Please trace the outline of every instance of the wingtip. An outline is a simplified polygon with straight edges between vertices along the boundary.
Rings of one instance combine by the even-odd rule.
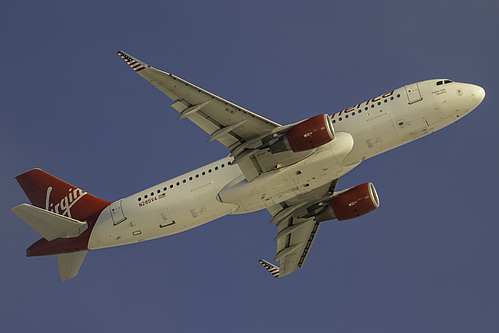
[[[117,53],[132,69],[136,72],[138,72],[145,69],[149,66],[141,61],[131,56],[123,51],[117,51]]]
[[[280,275],[280,268],[277,266],[263,259],[260,259],[259,262],[270,274],[276,278],[278,278]]]

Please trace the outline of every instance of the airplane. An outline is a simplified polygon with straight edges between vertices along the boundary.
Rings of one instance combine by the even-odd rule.
[[[27,257],[57,255],[62,282],[76,276],[88,251],[139,242],[182,232],[230,214],[242,214],[266,209],[272,216],[270,222],[277,225],[275,264],[263,259],[259,262],[275,277],[282,277],[292,273],[303,266],[322,222],[335,219],[342,221],[359,217],[378,208],[380,201],[374,185],[370,182],[342,190],[336,190],[339,178],[367,159],[432,133],[457,121],[477,107],[485,98],[485,90],[480,86],[443,79],[434,79],[414,83],[395,89],[331,115],[321,114],[296,123],[281,125],[217,96],[174,75],[154,68],[121,50],[118,55],[138,74],[170,98],[179,119],[187,118],[208,134],[208,142],[217,141],[229,148],[229,155],[209,164],[114,202],[108,202],[63,181],[39,169],[34,169],[15,177],[32,204],[23,204],[10,209],[43,237],[27,249]]]

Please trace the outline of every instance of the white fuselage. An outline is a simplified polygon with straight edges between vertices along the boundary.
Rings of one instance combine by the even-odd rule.
[[[479,86],[445,80],[429,80],[406,86],[354,106],[331,116],[336,135],[333,141],[320,147],[310,156],[297,163],[265,173],[248,183],[237,165],[231,165],[232,157],[227,157],[113,203],[101,213],[92,232],[88,245],[88,249],[94,249],[122,245],[169,235],[190,229],[228,214],[246,213],[271,207],[327,184],[347,173],[364,160],[419,138],[451,124],[471,111],[483,100],[484,92]]]

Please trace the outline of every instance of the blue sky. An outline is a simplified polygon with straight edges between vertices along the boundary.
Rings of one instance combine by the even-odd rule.
[[[4,229],[0,237],[2,264],[0,322],[11,331],[67,332],[161,330],[169,332],[204,332],[208,331],[267,332],[327,331],[340,332],[496,332],[499,325],[499,249],[497,152],[498,148],[497,75],[499,28],[497,1],[420,1],[414,4],[383,0],[379,1],[253,1],[247,4],[231,1],[165,1],[7,2],[0,13],[3,66],[0,83],[1,217]],[[303,269],[284,279],[274,279],[257,264],[260,257],[273,258],[275,230],[266,211],[240,216],[229,216],[184,233],[140,244],[89,252],[77,278],[61,284],[55,257],[25,258],[25,249],[40,237],[8,210],[27,200],[13,177],[36,166],[104,199],[114,201],[227,155],[226,148],[216,142],[206,143],[208,135],[186,120],[179,121],[169,99],[133,72],[115,52],[122,49],[153,66],[175,74],[226,99],[284,125],[325,112],[331,114],[409,83],[432,78],[446,78],[482,85],[488,94],[479,108],[453,126],[365,162],[340,180],[340,189],[371,181],[375,184],[382,203],[379,209],[354,221],[324,223]]]

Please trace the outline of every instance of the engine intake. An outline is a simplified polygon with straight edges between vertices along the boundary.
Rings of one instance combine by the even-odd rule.
[[[334,130],[331,119],[327,114],[321,114],[301,122],[286,130],[283,135],[279,138],[277,142],[273,143],[270,147],[272,153],[276,153],[291,150],[294,152],[301,152],[313,149],[321,146],[333,140],[334,138]]]
[[[329,205],[315,216],[318,222],[330,220],[336,218],[340,221],[351,219],[364,215],[378,208],[380,203],[375,187],[372,183],[365,183],[349,189],[335,196],[329,201]]]

